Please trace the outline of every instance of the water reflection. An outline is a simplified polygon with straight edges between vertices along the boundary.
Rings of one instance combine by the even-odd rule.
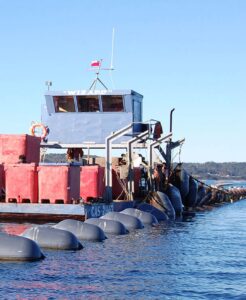
[[[31,226],[30,224],[25,224],[9,223],[0,223],[0,231],[3,232],[8,233],[6,234],[18,235],[22,234],[27,228]]]
[[[146,227],[142,230],[133,231],[129,235],[121,236],[111,236],[102,243],[83,242],[84,248],[80,251],[53,251],[43,250],[47,258],[41,262],[14,264],[16,263],[0,264],[1,279],[0,284],[0,297],[4,299],[6,295],[16,299],[32,299],[38,297],[44,297],[39,299],[161,299],[229,299],[243,298],[245,294],[246,262],[245,252],[246,240],[246,221],[245,217],[246,201],[241,201],[236,203],[217,208],[209,212],[203,212],[175,222],[163,223],[156,227]],[[12,231],[11,226],[14,226],[16,232],[23,230],[23,225],[14,224],[7,228]],[[6,223],[1,225],[0,230],[6,232]]]

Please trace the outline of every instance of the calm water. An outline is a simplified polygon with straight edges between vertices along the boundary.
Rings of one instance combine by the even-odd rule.
[[[85,249],[77,252],[65,251],[44,251],[47,257],[44,261],[28,263],[0,263],[0,299],[246,299],[246,199],[236,203],[225,205],[208,212],[198,214],[191,220],[169,224],[163,224],[156,228],[147,228],[136,231],[126,236],[110,237],[103,243],[84,242]],[[23,227],[16,225],[1,224],[1,231],[22,231]]]

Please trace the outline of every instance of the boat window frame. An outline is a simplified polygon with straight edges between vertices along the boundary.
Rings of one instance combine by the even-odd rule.
[[[125,113],[127,112],[126,107],[126,102],[125,95],[121,94],[107,94],[89,95],[84,94],[86,95],[81,94],[83,95],[52,95],[52,102],[54,109],[54,113],[111,113]],[[95,111],[79,111],[78,97],[97,97],[98,101],[99,110]],[[103,110],[103,97],[110,97],[112,98],[117,97],[121,98],[122,102],[122,110],[106,111]],[[67,98],[73,99],[72,105],[74,110],[72,111],[59,111],[57,108],[56,99],[62,98],[66,99]]]
[[[97,113],[101,112],[101,99],[100,95],[77,95],[76,94],[75,101],[77,108],[77,112],[80,113]],[[98,102],[98,110],[94,111],[80,111],[79,108],[79,104],[78,99],[79,97],[86,98],[86,97],[97,98]]]
[[[53,97],[52,95],[53,106],[54,104],[54,109],[55,113],[72,113],[77,112],[77,106],[75,102],[74,96],[70,95],[54,95]],[[69,98],[73,100],[69,100],[73,103],[73,109],[75,110],[71,111],[60,111],[58,107],[57,106],[57,99],[55,98]]]
[[[125,97],[126,96],[117,94],[113,95],[109,95],[105,94],[106,95],[101,95],[101,112],[104,113],[122,113],[126,112],[125,101]],[[123,110],[108,111],[104,111],[103,102],[103,97],[121,97],[122,101]]]

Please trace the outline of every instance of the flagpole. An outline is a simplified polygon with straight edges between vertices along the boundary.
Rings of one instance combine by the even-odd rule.
[[[92,67],[95,66],[94,63],[97,63],[98,65],[96,70],[95,68],[96,72],[95,70],[96,77],[93,81],[89,89],[90,90],[91,90],[95,91],[98,80],[99,82],[107,91],[108,89],[104,83],[100,80],[99,76],[100,72],[103,59],[100,59],[100,61],[93,61],[91,64]]]
[[[100,81],[99,76],[102,63],[102,59],[100,59],[100,61],[96,74],[97,77],[96,78],[94,87],[93,91],[95,91],[96,87],[97,81]]]

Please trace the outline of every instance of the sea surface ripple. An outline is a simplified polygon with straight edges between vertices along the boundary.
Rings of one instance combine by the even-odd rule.
[[[109,236],[104,243],[83,242],[84,249],[80,251],[58,251],[44,250],[47,259],[38,262],[20,263],[0,262],[0,299],[120,299],[246,299],[246,199],[232,204],[227,204],[202,213],[197,213],[194,218],[167,224],[163,223],[157,227],[147,227],[124,236]],[[8,232],[24,225],[1,223],[0,230]]]

